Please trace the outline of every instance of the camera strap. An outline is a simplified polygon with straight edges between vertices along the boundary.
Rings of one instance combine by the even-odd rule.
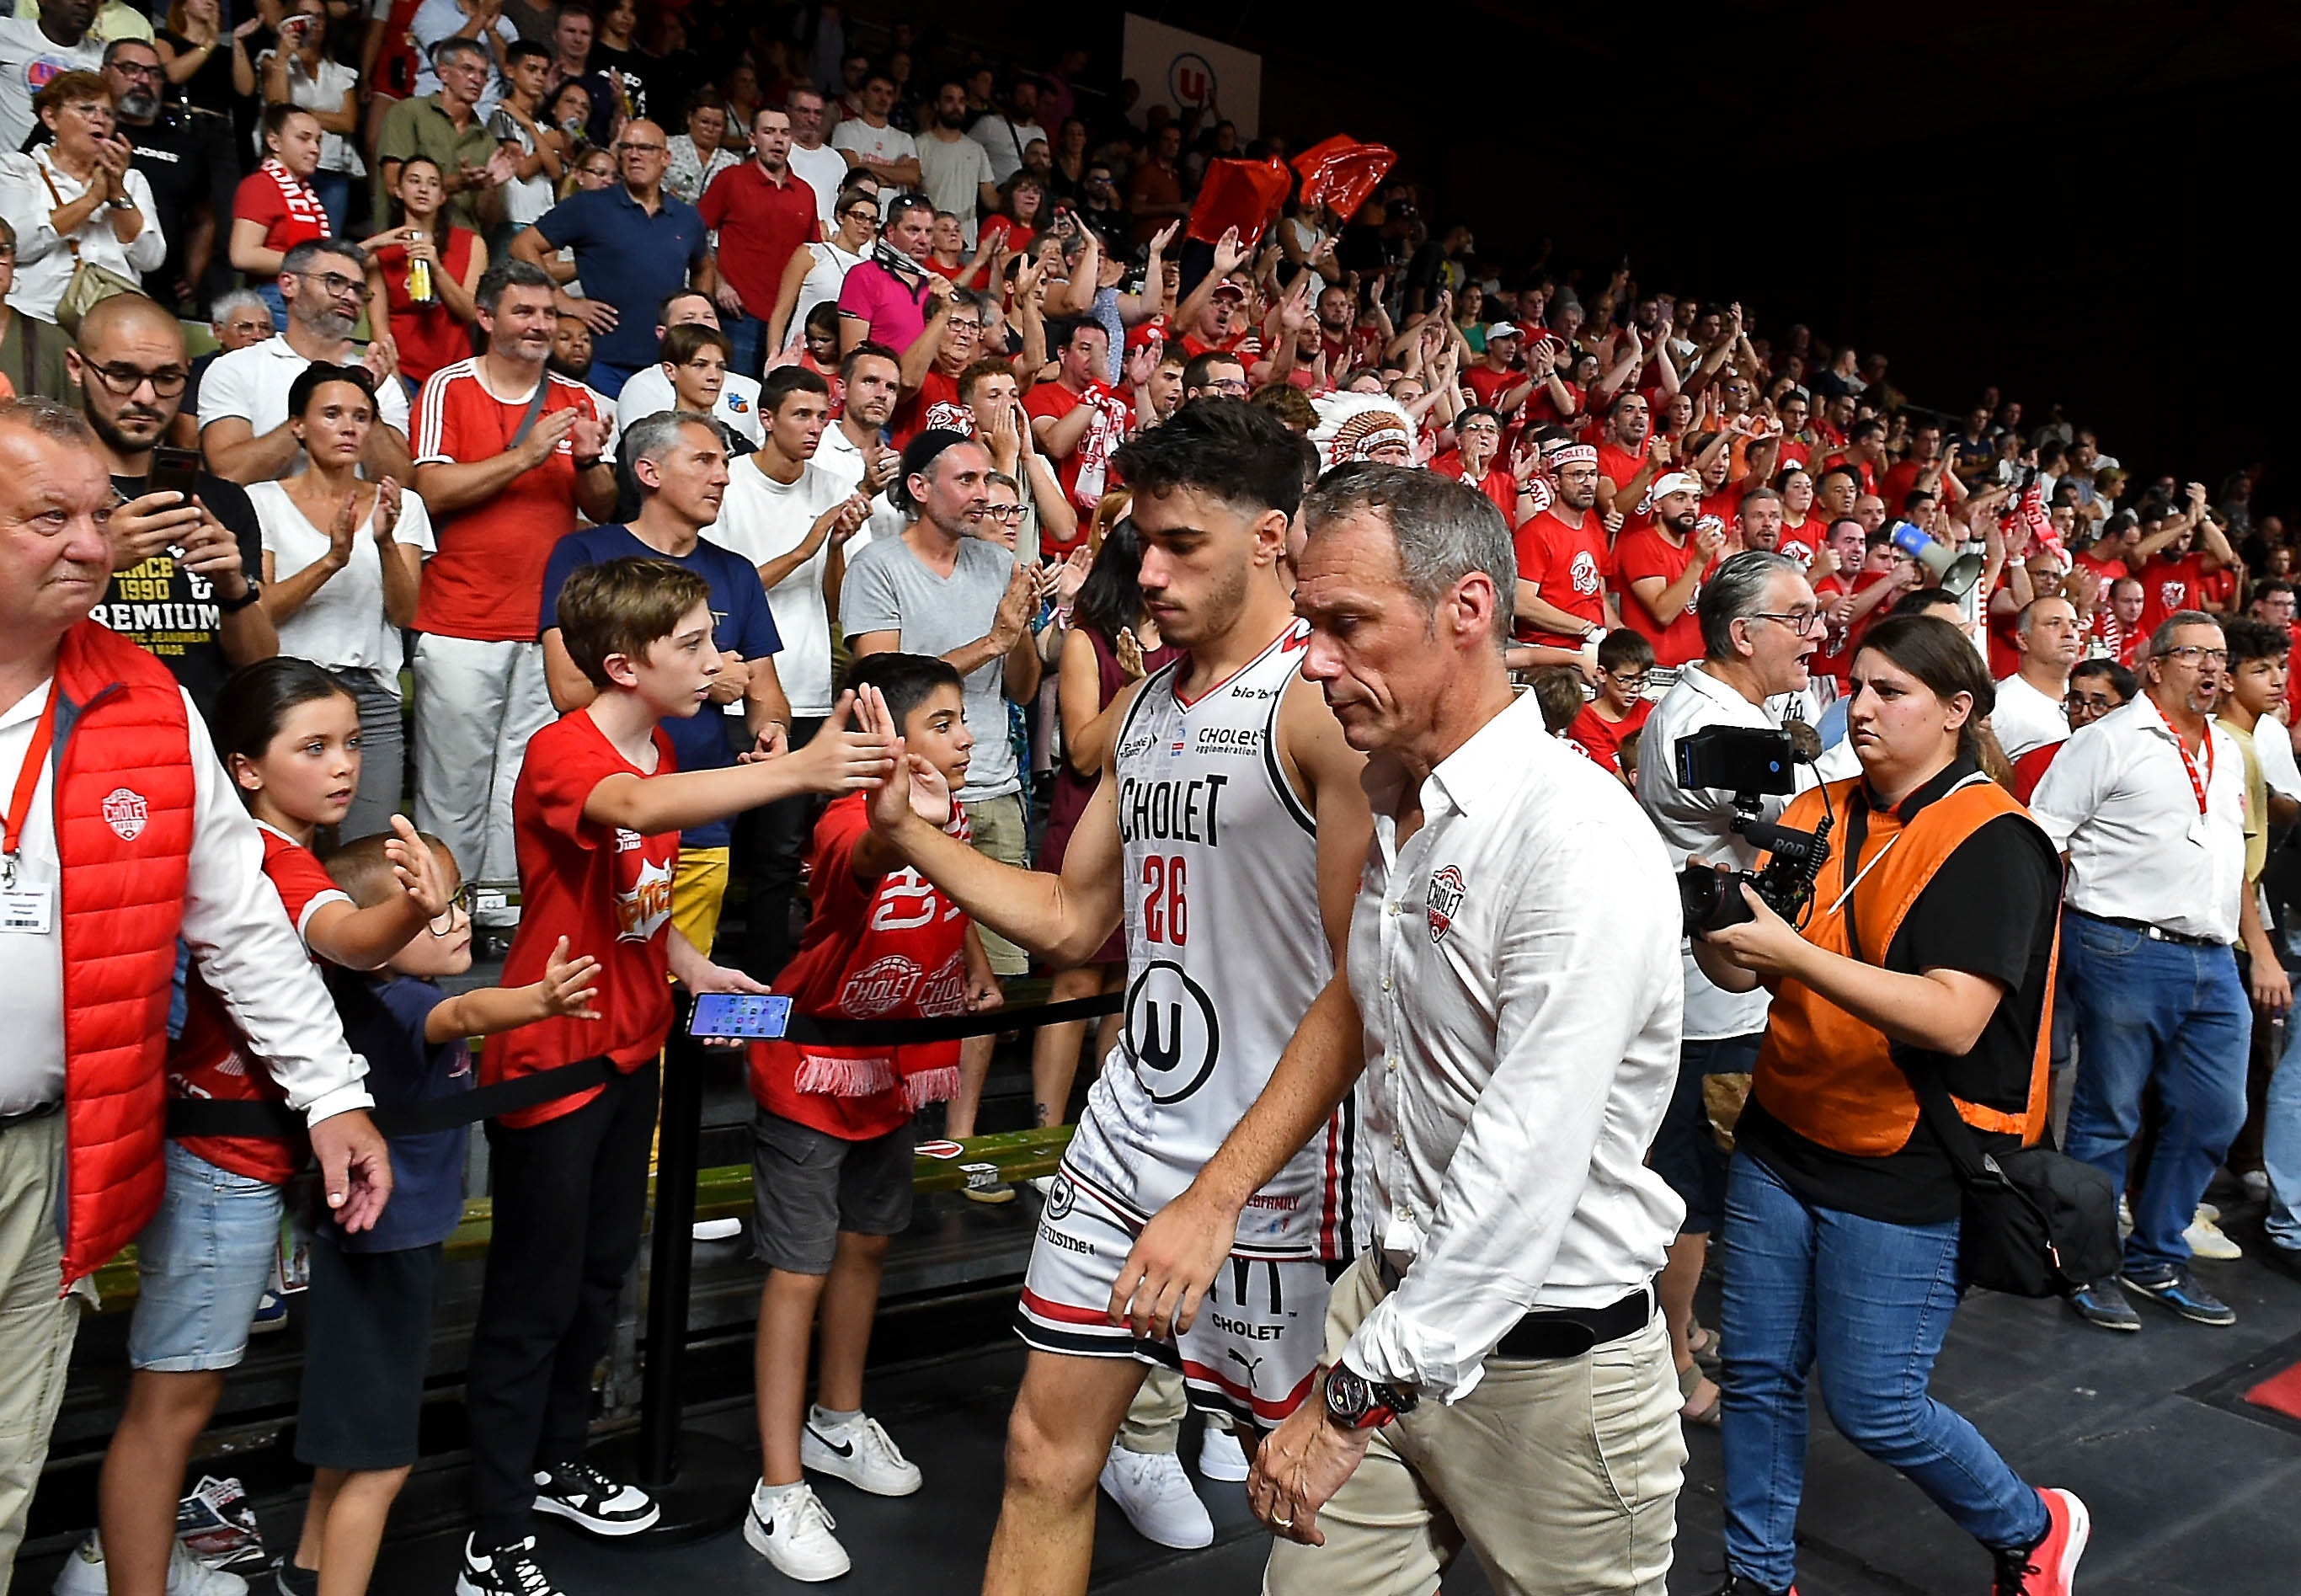
[[[1844,911],[1851,957],[1866,963],[1862,952],[1853,895],[1864,875],[1883,859],[1899,840],[1898,832],[1864,865],[1860,857],[1866,838],[1870,810],[1866,793],[1866,784],[1857,782],[1848,798],[1845,859],[1842,870],[1845,884],[1837,899],[1830,907],[1830,913]]]

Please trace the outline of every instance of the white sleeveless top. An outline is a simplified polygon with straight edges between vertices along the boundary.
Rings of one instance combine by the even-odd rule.
[[[1117,820],[1123,846],[1129,984],[1121,1039],[1094,1084],[1065,1161],[1072,1175],[1138,1217],[1146,1219],[1183,1191],[1262,1090],[1300,1021],[1334,974],[1331,951],[1319,913],[1315,822],[1284,774],[1274,744],[1277,711],[1301,663],[1308,629],[1296,622],[1257,659],[1192,705],[1177,696],[1178,661],[1146,681],[1117,735]],[[1241,1256],[1348,1258],[1361,1246],[1365,1175],[1353,1144],[1359,1109],[1350,1099],[1241,1214],[1236,1243]]]

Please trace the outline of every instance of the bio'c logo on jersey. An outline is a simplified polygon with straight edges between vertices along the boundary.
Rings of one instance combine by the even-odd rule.
[[[1148,965],[1128,990],[1122,1041],[1151,1101],[1163,1105],[1184,1101],[1201,1089],[1210,1076],[1218,1056],[1220,1027],[1210,996],[1174,961],[1155,959]]]

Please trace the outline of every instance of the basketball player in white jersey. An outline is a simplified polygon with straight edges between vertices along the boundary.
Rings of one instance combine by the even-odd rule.
[[[1095,1084],[1041,1220],[1017,1326],[1032,1351],[1008,1432],[1006,1487],[984,1590],[1028,1596],[1086,1589],[1097,1478],[1148,1362],[1179,1365],[1193,1402],[1243,1419],[1242,1439],[1280,1422],[1313,1388],[1330,1265],[1351,1257],[1362,1233],[1363,1167],[1351,1145],[1355,1105],[1343,1102],[1301,1152],[1241,1208],[1231,1258],[1189,1329],[1167,1340],[1142,1337],[1110,1310],[1120,1269],[1140,1227],[1183,1191],[1263,1088],[1297,1023],[1341,973],[1342,953],[1371,830],[1361,766],[1317,689],[1299,676],[1303,638],[1280,566],[1302,485],[1300,444],[1268,414],[1234,400],[1198,400],[1120,448],[1112,463],[1132,489],[1146,608],[1184,656],[1116,701],[1122,727],[1057,876],[1007,867],[911,824],[905,765],[874,800],[871,823],[971,915],[1059,966],[1089,957],[1124,917],[1130,975],[1122,1040]],[[873,705],[874,725],[893,744],[896,731]]]

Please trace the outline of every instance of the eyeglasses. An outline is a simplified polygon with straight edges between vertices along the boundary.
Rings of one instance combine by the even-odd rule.
[[[2065,707],[2071,713],[2089,712],[2096,714],[2105,714],[2118,706],[2116,702],[2105,695],[2088,695],[2071,693],[2064,698]]]
[[[1628,692],[1642,692],[1649,683],[1648,674],[1642,672],[1632,673],[1609,672],[1607,676],[1615,685]]]
[[[2210,648],[2196,645],[2181,645],[2160,650],[2154,656],[2159,658],[2178,658],[2187,664],[2220,666],[2228,664],[2229,656],[2227,648]]]
[[[308,272],[281,274],[297,277],[302,280],[317,284],[330,297],[339,297],[364,291],[365,284],[364,280],[335,272],[315,273]]]
[[[157,63],[147,63],[116,60],[112,64],[111,70],[124,77],[157,79],[162,70]]]
[[[1025,513],[1021,504],[1010,505],[996,505],[986,506],[985,514],[1005,521],[1019,522]]]
[[[129,365],[102,365],[90,363],[88,368],[98,376],[104,387],[115,397],[125,397],[131,396],[148,380],[157,397],[166,398],[180,396],[188,385],[189,373],[182,368],[164,368],[156,372],[148,372]]]
[[[638,153],[667,154],[667,145],[654,143],[623,141],[615,146],[618,153],[629,155]]]
[[[1791,628],[1795,635],[1805,636],[1815,629],[1821,618],[1818,609],[1804,607],[1782,613],[1755,612],[1748,618],[1775,621]]]
[[[865,206],[856,206],[841,213],[843,219],[875,227],[880,220],[875,208]]]
[[[948,330],[952,333],[968,335],[978,334],[982,331],[983,324],[979,320],[960,321],[954,319],[947,323]]]
[[[474,895],[473,886],[467,882],[461,886],[451,898],[448,907],[428,923],[430,932],[434,937],[444,938],[452,934],[459,916],[468,921],[473,912]]]

